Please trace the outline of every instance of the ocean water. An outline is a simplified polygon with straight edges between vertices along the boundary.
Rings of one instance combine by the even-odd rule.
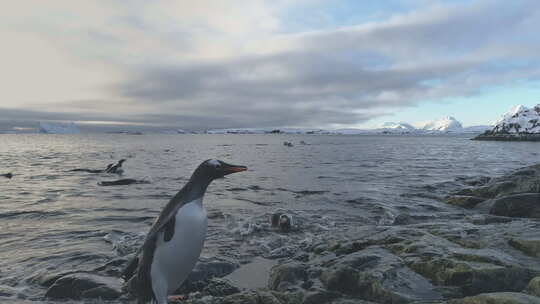
[[[0,135],[0,173],[13,172],[13,179],[0,177],[0,299],[13,298],[12,294],[2,298],[2,289],[30,302],[41,302],[46,289],[35,281],[36,275],[74,270],[92,270],[123,254],[115,245],[114,238],[142,238],[164,205],[182,187],[198,164],[206,159],[215,158],[249,167],[248,171],[213,182],[204,200],[209,213],[221,215],[209,221],[209,232],[203,255],[207,256],[220,255],[242,260],[247,253],[241,250],[246,241],[237,235],[249,234],[249,219],[264,219],[266,214],[278,208],[306,214],[314,218],[324,218],[328,226],[373,225],[389,225],[398,214],[405,213],[437,218],[463,211],[439,202],[437,198],[459,187],[458,178],[478,176],[494,176],[540,161],[539,143],[470,141],[468,136],[390,136],[254,135],[33,135]],[[148,179],[149,184],[103,187],[97,182],[118,179],[117,175],[70,172],[74,168],[100,169],[121,158],[126,158],[124,178]],[[283,146],[284,141],[293,142],[293,147]]]

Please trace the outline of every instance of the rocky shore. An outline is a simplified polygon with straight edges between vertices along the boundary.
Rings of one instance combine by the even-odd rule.
[[[492,133],[486,132],[475,137],[471,139],[474,140],[478,140],[501,141],[540,141],[540,134],[510,134],[496,133]]]
[[[371,225],[335,222],[321,214],[284,210],[292,219],[292,227],[281,229],[270,224],[273,213],[260,214],[233,228],[227,227],[229,242],[214,256],[202,258],[188,280],[177,292],[187,298],[177,303],[234,304],[246,303],[261,304],[323,303],[399,304],[405,303],[490,304],[540,304],[540,190],[540,164],[518,170],[500,177],[469,177],[461,180],[463,188],[440,198],[452,211],[429,218],[404,213],[396,215],[392,223]],[[92,271],[39,274],[30,281],[47,288],[46,296],[49,300],[62,299],[101,299],[116,304],[130,301],[129,287],[123,286],[119,278],[120,271],[143,238],[119,238],[109,235],[108,240],[113,243],[119,257]],[[216,221],[226,221],[226,216],[218,212],[210,217]],[[256,281],[263,281],[262,286],[257,286]]]

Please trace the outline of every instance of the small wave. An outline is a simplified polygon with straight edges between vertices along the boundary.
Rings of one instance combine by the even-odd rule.
[[[32,211],[13,211],[4,213],[0,213],[0,218],[24,217],[34,218],[47,217],[57,216],[61,215],[65,215],[67,213],[60,211],[47,211],[36,210]]]

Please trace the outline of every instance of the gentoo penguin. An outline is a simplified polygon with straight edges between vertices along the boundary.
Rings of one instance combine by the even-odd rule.
[[[10,179],[14,176],[13,175],[10,171],[9,173],[1,174],[0,175],[1,176],[5,177],[6,178]]]
[[[166,304],[169,294],[173,293],[183,283],[194,267],[202,250],[206,235],[207,225],[207,218],[206,211],[202,204],[203,197],[208,186],[213,180],[232,173],[246,171],[247,167],[228,164],[219,160],[212,159],[202,162],[193,173],[190,179],[185,185],[169,202],[164,208],[152,226],[142,246],[123,272],[122,276],[128,284],[137,294],[139,304],[147,303],[153,300],[160,304]]]
[[[106,170],[104,171],[107,173],[123,174],[122,164],[127,160],[123,159],[120,159],[117,164],[114,165],[110,164],[108,165]]]

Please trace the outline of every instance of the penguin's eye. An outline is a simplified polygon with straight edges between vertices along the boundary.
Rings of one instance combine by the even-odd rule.
[[[215,168],[217,169],[221,169],[222,165],[221,167],[221,164],[216,164]]]

